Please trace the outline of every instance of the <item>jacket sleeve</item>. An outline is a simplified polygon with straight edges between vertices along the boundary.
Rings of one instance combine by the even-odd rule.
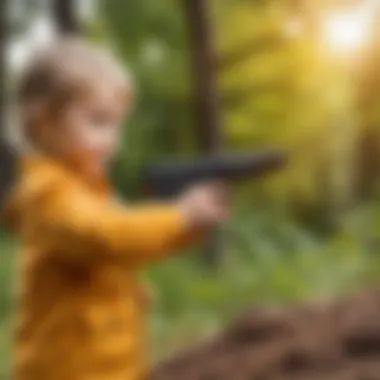
[[[163,258],[195,242],[201,234],[189,231],[183,217],[176,206],[169,204],[153,204],[131,208],[105,201],[79,186],[68,184],[64,186],[58,183],[48,185],[28,202],[25,208],[27,217],[38,230],[47,247],[56,247],[55,251],[72,260],[86,260],[107,255],[131,263],[141,263],[148,262]]]

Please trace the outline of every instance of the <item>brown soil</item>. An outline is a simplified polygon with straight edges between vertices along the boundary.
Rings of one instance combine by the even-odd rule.
[[[284,310],[268,309],[253,310],[232,323],[215,338],[164,362],[155,369],[149,380],[380,380],[380,289],[357,295],[348,299],[322,304],[305,305]]]

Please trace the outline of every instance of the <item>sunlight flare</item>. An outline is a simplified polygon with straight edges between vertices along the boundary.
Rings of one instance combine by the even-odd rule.
[[[334,13],[327,15],[322,26],[322,32],[327,45],[332,50],[339,53],[353,53],[365,45],[368,38],[369,37],[373,19],[373,13],[372,2],[368,2],[363,5],[354,9],[347,10]]]

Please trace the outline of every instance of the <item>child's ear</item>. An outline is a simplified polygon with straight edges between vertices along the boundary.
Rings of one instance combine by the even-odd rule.
[[[32,104],[25,110],[26,114],[25,120],[27,120],[29,137],[34,139],[38,137],[38,139],[44,136],[46,132],[46,128],[50,125],[52,121],[52,117],[45,106],[41,103],[35,102],[37,103]]]
[[[46,117],[46,111],[41,102],[33,102],[26,107],[24,111],[25,119],[32,123],[34,125],[39,125]]]

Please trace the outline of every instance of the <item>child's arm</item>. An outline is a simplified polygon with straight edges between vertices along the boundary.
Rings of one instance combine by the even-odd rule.
[[[132,208],[111,204],[97,197],[90,192],[74,183],[57,181],[40,187],[25,205],[25,217],[30,219],[31,223],[36,226],[47,246],[56,247],[57,255],[61,251],[68,259],[79,260],[95,260],[106,255],[132,263],[138,263],[147,262],[162,258],[195,241],[206,226],[196,223],[198,216],[191,206],[191,196],[183,202],[168,204],[154,204]],[[210,220],[217,217],[210,214],[209,224],[216,224]]]

